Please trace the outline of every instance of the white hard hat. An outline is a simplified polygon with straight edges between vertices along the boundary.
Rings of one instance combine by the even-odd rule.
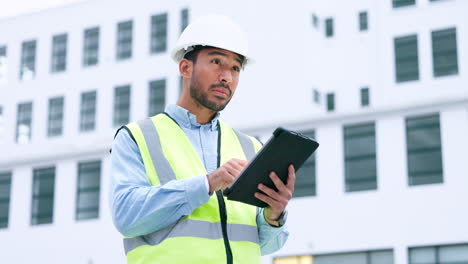
[[[243,66],[252,62],[252,58],[248,55],[248,42],[246,34],[240,27],[240,26],[227,17],[222,15],[207,15],[199,18],[187,26],[180,36],[171,54],[171,56],[176,63],[183,59],[184,55],[192,50],[194,46],[210,46],[231,51],[236,53],[245,57]]]

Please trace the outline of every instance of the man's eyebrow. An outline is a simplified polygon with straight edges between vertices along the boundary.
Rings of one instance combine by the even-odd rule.
[[[218,55],[226,57],[228,57],[228,55],[222,52],[218,51],[212,51],[207,54],[209,55]],[[240,58],[239,57],[234,59],[238,62],[239,62],[240,65],[242,65],[242,62]],[[237,53],[236,55],[238,56]]]

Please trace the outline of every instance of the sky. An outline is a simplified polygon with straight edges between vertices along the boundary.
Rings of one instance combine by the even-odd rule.
[[[2,0],[0,11],[0,19],[29,13],[38,11],[69,4],[82,1],[84,0],[13,0],[15,1],[9,0]]]

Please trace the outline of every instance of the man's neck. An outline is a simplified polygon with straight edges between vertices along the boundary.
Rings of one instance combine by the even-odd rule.
[[[196,118],[197,123],[202,124],[206,124],[210,122],[213,119],[217,112],[211,110],[198,104],[185,104],[179,101],[175,104],[185,109],[197,117]]]

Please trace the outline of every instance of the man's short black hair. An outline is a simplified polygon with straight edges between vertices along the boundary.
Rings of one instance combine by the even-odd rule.
[[[218,47],[208,46],[197,45],[192,47],[194,49],[184,55],[184,58],[191,61],[195,64],[199,53],[201,51],[204,49],[215,48],[217,48]],[[242,55],[238,54],[241,60],[241,65],[242,67],[245,61],[245,57]]]

